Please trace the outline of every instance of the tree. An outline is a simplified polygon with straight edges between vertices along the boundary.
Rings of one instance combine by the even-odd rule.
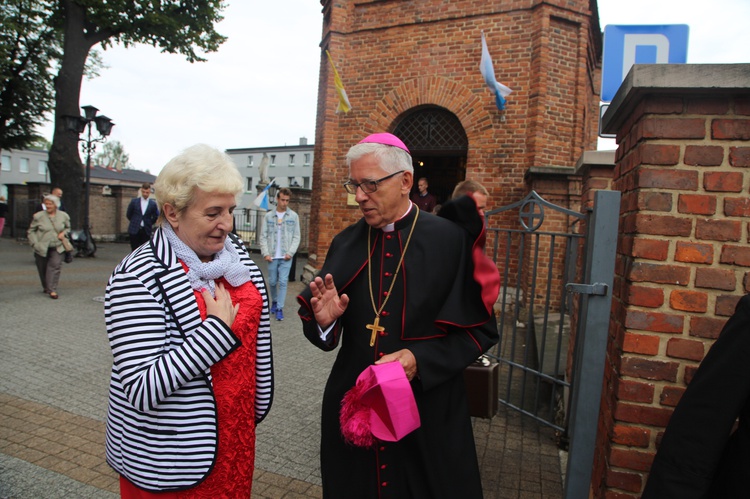
[[[0,149],[25,149],[41,138],[35,130],[45,121],[45,116],[52,111],[54,91],[53,84],[53,64],[60,57],[61,49],[59,32],[48,21],[50,5],[46,2],[37,0],[18,0],[5,2],[0,10]]]
[[[51,142],[45,138],[40,136],[33,141],[28,145],[28,148],[49,151],[51,147]]]
[[[129,156],[125,151],[123,145],[118,141],[109,141],[104,144],[102,148],[102,152],[98,153],[95,158],[98,165],[111,168],[130,168]]]
[[[64,115],[80,115],[80,90],[87,59],[93,47],[100,43],[104,49],[115,43],[121,43],[126,47],[139,43],[147,43],[161,48],[163,52],[184,54],[189,62],[204,61],[196,52],[196,48],[208,53],[216,51],[226,38],[215,31],[214,24],[222,19],[220,13],[225,7],[222,0],[163,0],[159,2],[124,0],[93,1],[89,0],[56,0],[50,19],[60,18],[63,37],[63,51],[58,73],[54,81],[55,93],[55,121],[53,141],[49,156],[49,167],[52,183],[63,188],[66,194],[66,205],[70,207],[83,205],[80,201],[84,173],[78,150],[78,135],[66,129]],[[71,213],[75,225],[80,213]]]

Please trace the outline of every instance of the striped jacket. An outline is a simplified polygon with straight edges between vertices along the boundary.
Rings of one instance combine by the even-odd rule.
[[[117,266],[109,280],[105,296],[105,321],[113,357],[106,434],[106,454],[108,463],[119,473],[141,488],[150,491],[178,490],[192,487],[204,480],[214,465],[217,446],[217,409],[212,387],[210,368],[238,347],[241,343],[224,322],[211,315],[203,322],[185,271],[161,230],[157,230],[149,243],[134,251]],[[252,272],[252,280],[263,300],[257,343],[255,414],[256,424],[265,417],[271,406],[273,390],[273,372],[268,303],[264,279],[238,239],[229,234],[244,263]]]

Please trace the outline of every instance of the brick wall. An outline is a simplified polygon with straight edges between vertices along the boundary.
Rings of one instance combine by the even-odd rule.
[[[133,198],[139,196],[140,186],[110,185],[111,194],[103,194],[102,185],[92,184],[89,198],[90,208],[90,214],[91,232],[94,239],[107,241],[122,240],[128,240],[128,221],[126,217],[127,206]]]
[[[718,66],[705,72],[706,90],[641,89],[630,102],[622,102],[613,188],[622,191],[621,218],[610,330],[596,458],[592,487],[595,497],[634,499],[639,497],[659,441],[676,403],[740,297],[750,290],[750,238],[748,188],[750,181],[750,100],[746,90],[718,90],[711,88],[722,75]],[[669,83],[669,73],[656,80]]]
[[[480,181],[489,189],[493,207],[508,204],[525,196],[524,173],[533,166],[573,166],[584,150],[596,147],[600,41],[598,21],[592,14],[590,0],[516,0],[505,2],[442,1],[404,2],[362,2],[322,0],[324,21],[321,47],[330,51],[354,109],[349,114],[335,114],[337,99],[325,51],[321,53],[311,216],[311,265],[320,268],[333,235],[362,216],[356,206],[348,206],[341,182],[347,174],[344,157],[348,148],[369,133],[394,130],[400,119],[421,106],[440,106],[455,114],[462,124],[469,142],[466,177]],[[498,111],[479,71],[481,31],[485,32],[498,79],[514,89],[504,115]]]

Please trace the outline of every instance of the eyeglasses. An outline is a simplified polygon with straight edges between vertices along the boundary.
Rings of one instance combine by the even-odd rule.
[[[355,183],[350,180],[344,183],[343,185],[346,191],[350,194],[356,194],[357,188],[361,188],[364,193],[369,194],[376,192],[380,183],[383,182],[400,173],[404,173],[404,170],[401,170],[376,180],[372,180],[364,181],[360,183]]]

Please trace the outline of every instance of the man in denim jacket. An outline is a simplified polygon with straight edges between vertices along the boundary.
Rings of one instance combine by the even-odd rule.
[[[266,213],[261,229],[260,240],[261,254],[268,263],[268,283],[270,290],[272,303],[271,314],[275,314],[277,321],[284,320],[283,311],[287,289],[288,278],[292,263],[292,259],[298,248],[300,241],[300,228],[298,214],[287,207],[291,197],[291,191],[287,188],[281,188],[276,195],[276,209]]]

